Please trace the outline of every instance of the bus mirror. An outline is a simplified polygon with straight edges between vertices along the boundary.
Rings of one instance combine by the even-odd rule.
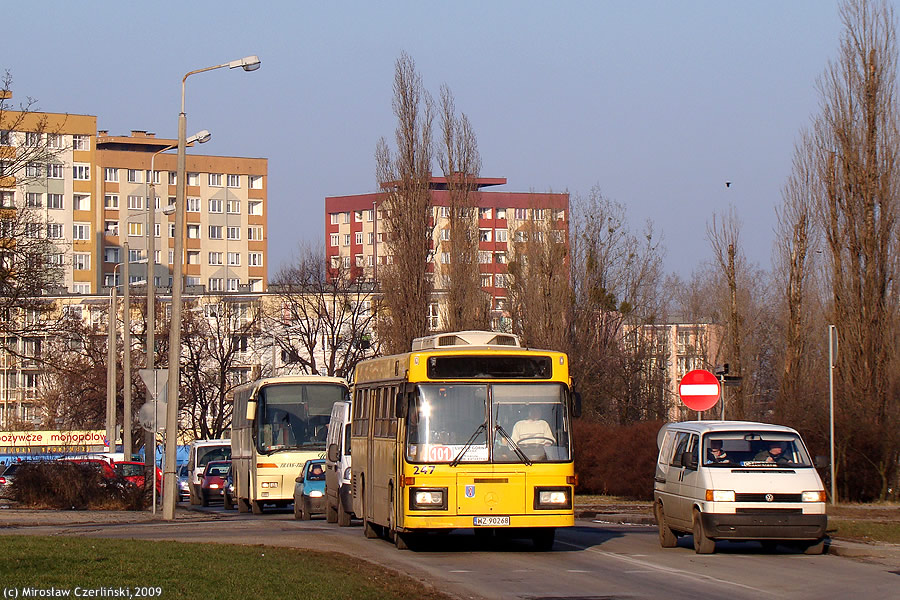
[[[573,392],[573,405],[572,410],[573,416],[577,418],[581,416],[582,412],[582,398],[580,393],[576,391],[577,392]]]
[[[327,457],[328,461],[333,462],[337,462],[339,459],[339,448],[337,444],[332,443],[328,445],[327,452]]]
[[[247,405],[247,409],[246,416],[247,420],[251,421],[255,420],[255,416],[257,405],[256,401],[248,401]]]
[[[408,410],[408,403],[404,393],[401,392],[396,395],[396,404],[395,417],[401,419],[405,419],[407,415]]]

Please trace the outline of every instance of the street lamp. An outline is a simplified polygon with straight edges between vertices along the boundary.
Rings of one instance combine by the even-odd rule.
[[[183,261],[185,206],[184,206],[186,162],[185,151],[186,139],[185,84],[188,77],[194,74],[221,68],[241,68],[246,71],[252,71],[259,68],[261,62],[257,56],[249,56],[231,62],[192,71],[185,74],[182,80],[181,97],[181,109],[178,121],[177,167],[176,180],[176,205],[173,276],[172,289],[172,305],[169,340],[168,389],[168,401],[166,409],[166,426],[165,447],[163,515],[164,520],[175,520],[175,501],[177,494],[175,472],[181,348],[181,329],[183,274]]]
[[[155,369],[155,277],[156,270],[155,250],[155,230],[156,226],[155,213],[155,159],[157,155],[178,147],[177,143],[168,146],[154,153],[151,158],[146,206],[148,214],[147,269],[147,304],[146,308],[147,320],[147,331],[145,368],[149,370]],[[156,439],[156,431],[146,431],[145,436],[145,477],[155,477]],[[204,143],[212,139],[209,130],[203,130],[186,139],[185,143],[189,145],[195,143]],[[174,214],[174,208],[163,207],[163,214]]]

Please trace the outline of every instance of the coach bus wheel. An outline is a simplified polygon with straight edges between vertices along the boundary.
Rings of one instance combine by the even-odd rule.
[[[251,509],[253,514],[258,515],[263,514],[263,507],[261,502],[255,500],[251,500],[250,503]]]
[[[329,500],[326,500],[326,522],[330,523],[334,523],[338,522],[338,511],[335,506],[333,506]]]
[[[246,513],[250,512],[250,506],[248,500],[241,498],[237,498],[237,508],[239,513]]]

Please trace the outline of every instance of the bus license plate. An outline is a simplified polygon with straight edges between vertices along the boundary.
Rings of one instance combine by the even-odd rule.
[[[474,518],[474,527],[487,526],[495,527],[498,526],[509,526],[510,522],[509,516],[479,516]]]

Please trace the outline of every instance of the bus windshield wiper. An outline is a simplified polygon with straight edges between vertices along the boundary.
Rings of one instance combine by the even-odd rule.
[[[532,461],[528,458],[515,441],[513,441],[511,437],[500,424],[496,424],[496,430],[500,433],[502,437],[506,439],[513,449],[518,457],[528,466],[532,466]]]
[[[485,421],[480,425],[478,426],[461,450],[450,464],[451,467],[456,467],[459,463],[478,435],[486,429],[487,421]]]

